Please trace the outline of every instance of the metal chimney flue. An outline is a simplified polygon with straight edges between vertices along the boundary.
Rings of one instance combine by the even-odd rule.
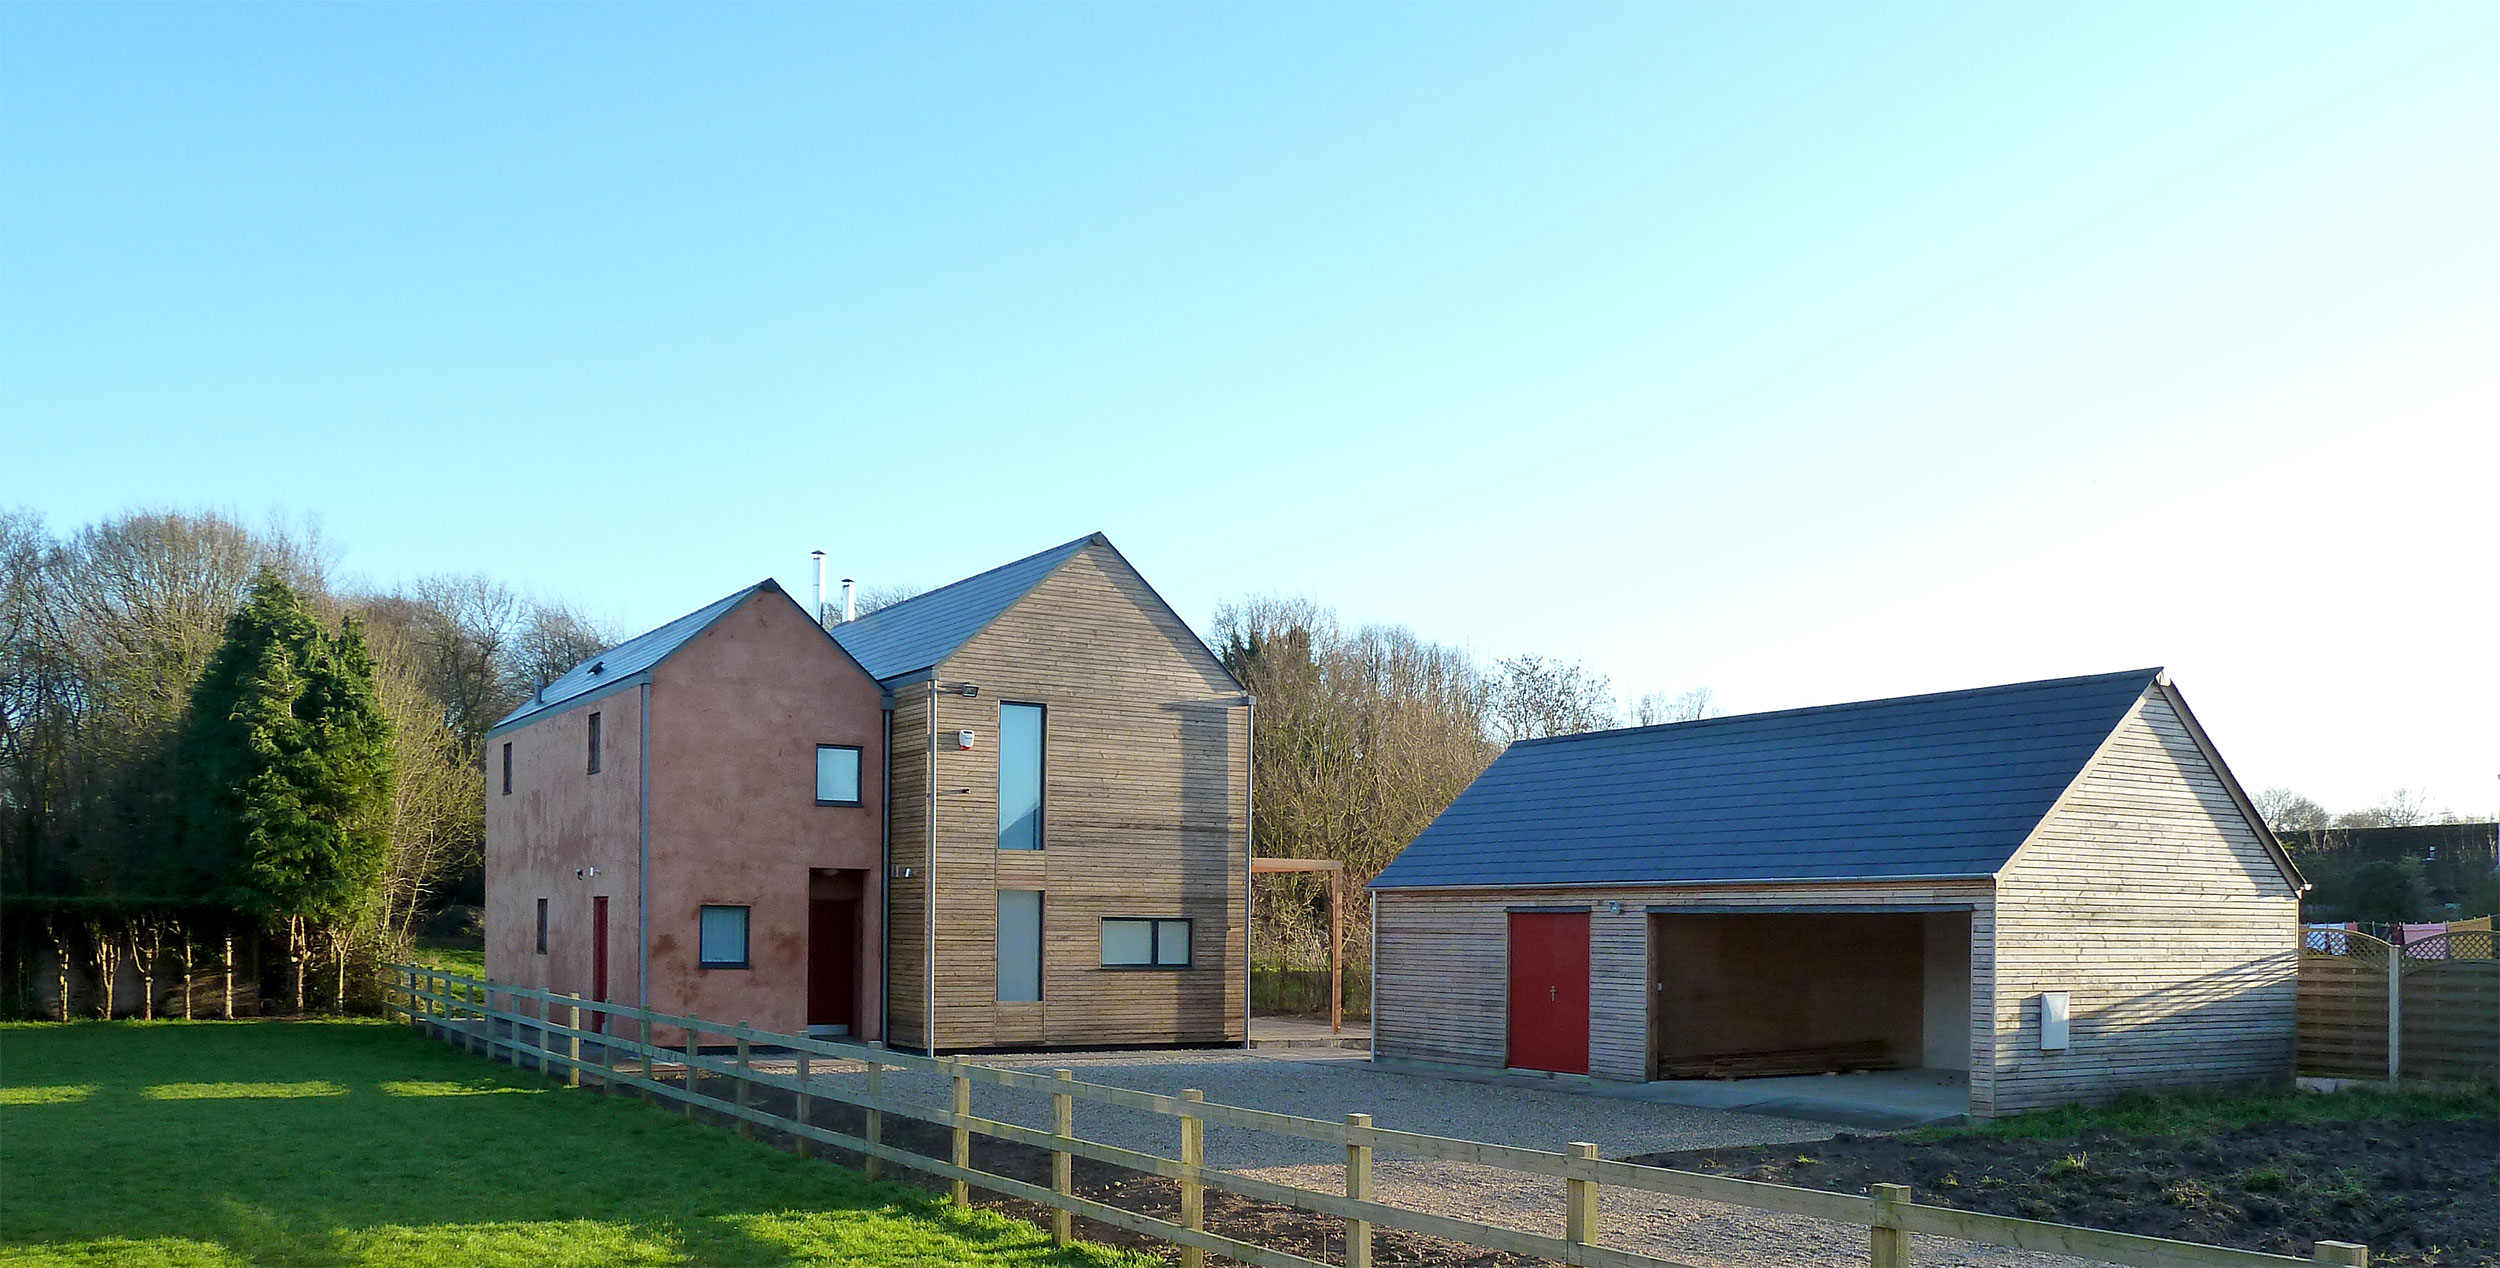
[[[820,626],[827,623],[826,590],[826,552],[820,549],[811,552],[815,570],[813,616]]]
[[[847,577],[841,580],[842,594],[842,610],[844,623],[856,619],[855,602],[855,581]]]

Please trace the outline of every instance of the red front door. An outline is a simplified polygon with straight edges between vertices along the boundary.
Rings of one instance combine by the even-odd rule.
[[[843,1026],[853,1034],[858,1033],[857,998],[858,901],[850,899],[817,899],[810,902],[809,966],[807,1023],[811,1026]]]
[[[609,901],[606,896],[593,897],[592,922],[592,999],[603,1004],[609,1001]],[[602,1011],[593,1013],[592,1030],[604,1034],[607,1013]]]
[[[1590,1030],[1590,921],[1584,912],[1516,912],[1509,915],[1509,1067],[1578,1074],[1588,1073]]]

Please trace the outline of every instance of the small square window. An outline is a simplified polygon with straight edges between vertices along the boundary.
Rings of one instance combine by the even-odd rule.
[[[861,806],[861,764],[862,750],[858,746],[818,745],[816,752],[816,804],[833,806]]]
[[[1159,967],[1187,967],[1191,961],[1191,947],[1190,943],[1191,925],[1188,920],[1161,920],[1156,922],[1155,941],[1155,964]]]
[[[700,908],[699,953],[701,968],[749,968],[748,952],[749,908],[745,906],[707,905]]]
[[[1114,967],[1145,966],[1153,964],[1153,922],[1144,920],[1107,919],[1102,922],[1102,941],[1101,964]]]

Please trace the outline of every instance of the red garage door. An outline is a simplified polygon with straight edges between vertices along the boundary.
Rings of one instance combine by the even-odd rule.
[[[1590,929],[1588,912],[1516,912],[1510,914],[1509,1067],[1585,1075],[1589,1067],[1590,1015]]]

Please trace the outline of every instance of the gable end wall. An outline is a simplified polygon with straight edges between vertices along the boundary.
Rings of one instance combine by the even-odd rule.
[[[1998,878],[1992,1069],[1973,1078],[1975,1112],[2000,1114],[2071,1101],[2102,1101],[2130,1091],[2288,1081],[2295,1061],[2298,896],[2168,701],[2156,690],[2144,698]],[[2063,990],[2070,994],[2071,1044],[2063,1053],[2039,1050],[2039,994]]]
[[[1243,1037],[1245,845],[1248,806],[1246,710],[1220,702],[1240,689],[1114,551],[1098,542],[1085,547],[939,667],[939,679],[976,683],[978,696],[939,695],[935,701],[939,736],[970,729],[979,737],[969,752],[942,745],[936,754],[937,1040],[939,1049],[1238,1041]],[[1004,701],[1045,705],[1044,849],[998,850],[998,725]],[[1038,1004],[997,1001],[996,910],[1002,888],[1043,891],[1043,998]],[[897,688],[895,861],[903,864],[926,853],[926,688]],[[1106,916],[1192,918],[1192,966],[1184,970],[1105,970],[1100,963],[1100,922]],[[924,1030],[925,1005],[902,992],[925,991],[925,908],[895,917],[896,1039],[911,1044]],[[896,882],[896,904],[928,902],[916,879]]]

